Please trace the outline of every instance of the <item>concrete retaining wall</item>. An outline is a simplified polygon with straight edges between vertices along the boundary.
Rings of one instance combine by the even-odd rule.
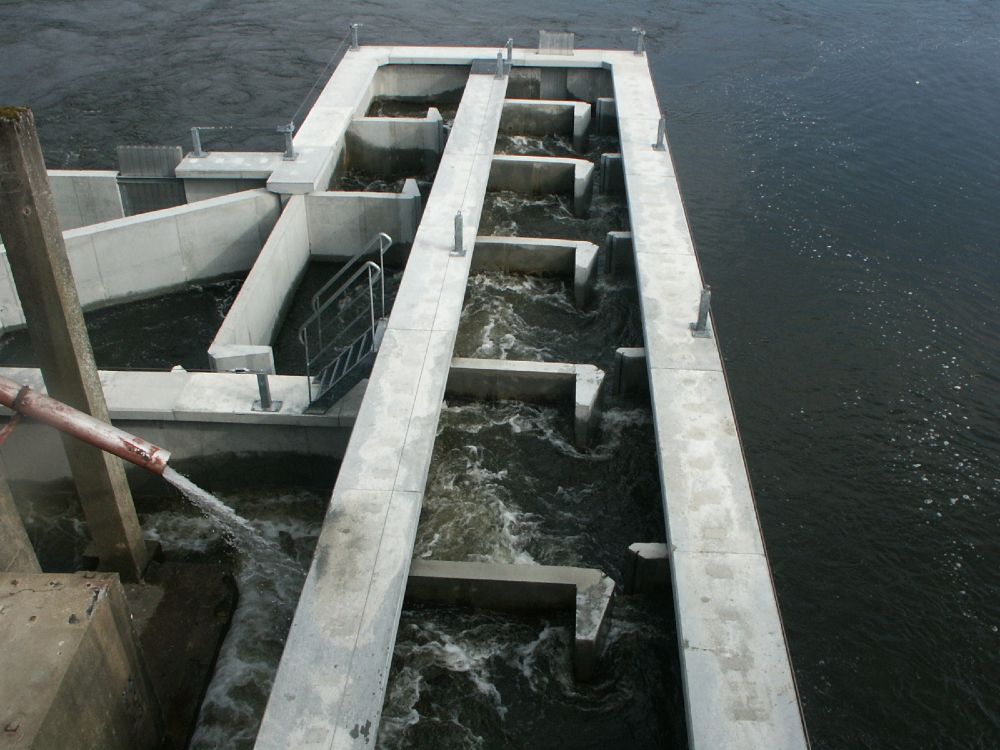
[[[396,243],[412,244],[421,214],[421,198],[415,181],[408,179],[401,194],[353,192],[324,192],[309,194],[305,199],[310,251],[313,256],[326,259],[343,259],[351,257],[362,249],[380,232],[388,233]]]
[[[118,172],[112,171],[49,170],[48,177],[61,227],[64,231],[102,222],[123,218],[124,212],[117,180]]]
[[[209,357],[214,369],[230,369],[248,366],[240,363],[240,347],[269,347],[279,325],[288,302],[304,272],[310,256],[310,249],[306,210],[306,197],[295,195],[290,198],[210,347]],[[246,353],[260,356],[260,349],[255,349]],[[269,369],[273,372],[273,359]]]
[[[604,67],[526,67],[516,66],[511,71],[508,91],[510,98],[561,100],[577,100],[593,104],[598,98],[615,96],[610,70]]]
[[[432,171],[437,167],[444,144],[443,120],[438,110],[432,107],[425,118],[358,118],[353,120],[346,133],[346,167],[376,174],[397,174],[401,173],[418,174]]]
[[[591,104],[584,102],[561,101],[555,100],[506,99],[499,132],[509,134],[543,136],[553,134],[572,135],[574,148],[581,152],[585,147],[591,119]]]
[[[504,155],[498,155],[493,158],[488,186],[489,190],[508,190],[529,195],[560,194],[571,194],[574,200],[574,214],[579,217],[587,216],[592,194],[593,163],[582,159]]]
[[[251,191],[189,205],[149,213],[64,232],[64,237],[81,304],[86,308],[96,308],[165,292],[195,281],[214,278],[246,270],[251,266],[279,214],[279,198],[264,191]],[[0,257],[0,325],[3,329],[24,326],[24,317],[4,252]]]
[[[469,72],[469,65],[388,64],[379,67],[356,115],[362,116],[366,113],[372,99],[378,97],[418,101],[427,100],[429,105],[436,103],[452,103],[460,101],[462,90],[467,83]]]

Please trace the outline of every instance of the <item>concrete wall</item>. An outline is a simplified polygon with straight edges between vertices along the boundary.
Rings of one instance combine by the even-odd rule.
[[[574,202],[574,214],[579,217],[586,216],[591,202],[594,164],[583,159],[503,155],[498,155],[493,158],[489,180],[489,190],[507,190],[530,195],[559,193],[572,195]]]
[[[305,201],[310,251],[313,256],[328,259],[349,258],[362,249],[380,232],[388,233],[396,243],[408,244],[413,241],[421,214],[421,198],[415,182],[408,179],[402,193],[326,192],[314,193],[305,197]]]
[[[266,179],[184,179],[184,187],[188,203],[192,203],[234,193],[263,188],[266,186]]]
[[[449,65],[415,64],[411,65],[390,64],[379,67],[356,115],[364,116],[372,99],[378,97],[419,101],[427,99],[429,104],[458,102],[468,79],[470,69],[468,65]]]
[[[48,176],[61,228],[65,231],[92,224],[118,219],[124,216],[122,200],[117,181],[118,172],[112,171],[50,170]]]
[[[310,256],[309,232],[307,227],[306,200],[305,196],[295,195],[290,198],[210,347],[209,356],[214,363],[221,347],[240,345],[269,346],[282,319],[284,310],[304,271]]]
[[[591,104],[584,102],[520,99],[506,99],[499,132],[511,134],[543,136],[551,134],[572,135],[574,148],[578,151],[584,150],[591,120]]]
[[[614,96],[613,82],[610,70],[604,67],[576,67],[572,68],[554,67],[516,67],[512,68],[508,90],[509,98],[563,100],[575,100],[593,103],[599,98]]]
[[[0,696],[4,725],[2,739],[4,746],[41,749],[72,748],[79,750],[151,750],[159,746],[163,730],[161,711],[132,624],[130,612],[116,574],[86,572],[73,575],[39,574],[6,576],[0,584],[0,641],[5,645],[0,654]]]
[[[261,189],[104,223],[65,232],[64,237],[81,304],[86,308],[95,308],[167,291],[192,282],[247,270],[252,264],[279,214],[279,199]],[[6,256],[0,254],[0,325],[3,329],[24,326],[24,318]]]
[[[438,110],[432,107],[425,118],[358,118],[352,121],[346,133],[346,166],[350,169],[356,169],[375,174],[398,174],[406,170],[411,174],[419,174],[431,171],[437,167],[444,144],[443,120]]]

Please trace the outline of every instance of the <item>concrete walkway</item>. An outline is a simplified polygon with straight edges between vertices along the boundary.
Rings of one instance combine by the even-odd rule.
[[[305,583],[257,741],[256,748],[336,748],[372,745],[375,739],[434,441],[471,259],[508,80],[473,74],[469,79],[409,260],[375,367],[345,457],[310,572]],[[466,255],[453,256],[455,212],[463,211]]]

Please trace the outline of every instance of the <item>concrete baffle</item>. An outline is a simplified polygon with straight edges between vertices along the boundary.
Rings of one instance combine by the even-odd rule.
[[[110,420],[68,258],[31,111],[25,108],[0,107],[0,232],[23,309],[31,339],[50,396],[106,423]],[[63,443],[92,536],[104,568],[116,571],[127,581],[139,580],[148,557],[121,460],[73,438],[63,437]]]
[[[136,639],[123,590],[115,574],[81,573],[72,575],[4,574],[0,579],[0,640],[5,646],[0,652],[0,710],[0,745],[35,750],[62,748],[78,750],[143,750],[157,747],[162,734],[161,713]]]

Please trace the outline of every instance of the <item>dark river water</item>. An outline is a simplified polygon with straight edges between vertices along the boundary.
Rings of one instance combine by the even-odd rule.
[[[348,9],[317,0],[289,3],[255,0],[46,0],[0,0],[0,102],[32,105],[52,168],[114,168],[114,146],[125,143],[184,143],[191,125],[238,125],[243,147],[280,149],[280,137],[266,131],[291,117],[352,21],[363,21],[362,42],[502,45],[508,36],[529,47],[538,28],[576,30],[578,46],[628,48],[631,25],[643,25],[696,246],[713,295],[713,307],[811,738],[816,748],[992,748],[1000,746],[1000,547],[1000,246],[1000,75],[1000,6],[993,0],[736,0],[602,3],[360,2]],[[406,628],[425,628],[418,616]]]

